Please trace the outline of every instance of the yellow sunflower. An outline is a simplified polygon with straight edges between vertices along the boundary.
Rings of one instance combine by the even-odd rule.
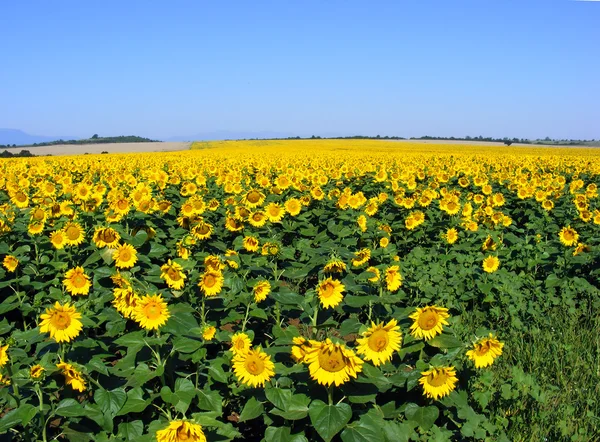
[[[371,361],[373,365],[378,366],[387,362],[392,358],[394,351],[400,350],[402,335],[396,320],[392,319],[386,324],[380,323],[376,325],[373,321],[369,330],[362,333],[363,338],[357,338],[357,354],[362,355],[364,360]]]
[[[337,386],[341,385],[350,380],[350,377],[356,378],[358,373],[362,371],[363,362],[354,352],[343,345],[334,343],[328,338],[325,342],[316,343],[308,348],[304,357],[304,361],[308,366],[311,378],[320,384],[329,386],[333,384]]]
[[[169,426],[156,432],[156,438],[157,442],[208,442],[203,431],[202,426],[191,421],[185,420],[174,420],[169,422]]]
[[[30,368],[30,376],[32,379],[36,379],[40,378],[45,370],[41,365],[37,364],[31,367]]]
[[[402,277],[400,273],[400,268],[396,265],[386,268],[385,273],[385,277],[388,290],[393,292],[398,290],[402,285]]]
[[[499,259],[497,257],[493,256],[490,255],[483,260],[483,270],[488,273],[492,273],[498,270],[500,263]]]
[[[67,271],[63,280],[63,284],[65,285],[67,291],[72,295],[88,295],[90,290],[91,284],[89,276],[85,274],[84,268],[79,266],[74,268]]]
[[[346,269],[346,264],[342,261],[336,257],[332,257],[326,264],[322,270],[326,273],[341,273],[345,271]]]
[[[455,389],[458,379],[456,376],[455,368],[451,366],[447,366],[447,367],[433,368],[427,371],[421,373],[422,377],[418,381],[423,387],[426,397],[435,399],[436,400],[447,395]]]
[[[579,238],[577,231],[569,226],[563,227],[559,233],[559,238],[561,243],[566,246],[572,246],[576,244]]]
[[[285,202],[284,205],[286,211],[292,216],[297,216],[300,212],[302,208],[302,206],[301,201],[296,198],[291,198]]]
[[[198,285],[206,297],[212,297],[218,295],[221,291],[223,286],[224,278],[221,272],[219,272],[212,270],[208,270],[201,275]]]
[[[177,290],[181,290],[184,286],[186,277],[183,271],[183,267],[177,263],[169,259],[168,262],[161,267],[161,271],[160,278],[164,279],[169,287],[169,288]]]
[[[115,260],[115,265],[117,268],[124,269],[133,267],[137,261],[137,252],[133,246],[129,244],[119,245],[111,257]]]
[[[83,228],[79,223],[75,222],[69,222],[63,227],[66,237],[66,245],[78,245],[83,242],[85,237]]]
[[[16,269],[19,263],[19,261],[16,257],[11,255],[7,255],[3,260],[3,265],[7,270],[9,272],[15,272]]]
[[[47,308],[45,313],[40,315],[41,322],[39,323],[41,333],[50,333],[50,337],[54,339],[57,343],[64,342],[69,342],[78,336],[82,329],[82,324],[80,320],[81,315],[75,308],[68,303],[62,305],[57,301],[53,307]]]
[[[343,292],[345,288],[343,284],[339,281],[333,279],[330,277],[320,282],[317,288],[317,292],[322,306],[326,309],[330,308],[335,307],[340,304],[343,299]]]
[[[352,265],[355,267],[359,267],[368,262],[371,256],[371,252],[369,248],[364,248],[354,253],[355,257],[355,258],[352,259]]]
[[[417,338],[423,338],[427,340],[431,339],[435,336],[442,333],[443,325],[448,325],[446,319],[450,316],[447,308],[438,307],[434,305],[435,306],[427,306],[423,308],[417,308],[415,312],[408,317],[414,321],[410,328],[411,332],[411,335]]]
[[[136,305],[133,311],[133,319],[140,324],[141,327],[148,330],[157,329],[166,323],[170,315],[170,314],[167,304],[163,299],[161,295],[157,294],[158,295],[145,295],[136,301]]]
[[[271,286],[269,282],[267,281],[260,281],[253,287],[253,291],[255,302],[258,303],[264,301],[268,295],[271,291]]]
[[[84,380],[80,371],[72,365],[64,362],[61,362],[55,365],[61,372],[65,376],[65,380],[66,384],[71,386],[75,390],[82,392],[86,390],[86,384]]]
[[[468,358],[474,362],[476,368],[483,368],[492,365],[495,359],[502,354],[504,343],[499,341],[490,333],[488,337],[483,338],[473,344],[473,349],[466,352]]]
[[[276,223],[280,222],[285,214],[285,209],[281,205],[277,203],[271,202],[265,208],[265,212],[268,218],[271,223]]]
[[[234,372],[240,382],[252,387],[264,386],[265,382],[269,381],[274,375],[274,365],[269,356],[258,347],[255,349],[251,349],[244,353],[236,353],[232,361]]]
[[[58,250],[59,249],[63,249],[66,243],[66,235],[64,231],[62,230],[57,230],[59,231],[55,231],[50,234],[50,240],[53,247]]]
[[[133,318],[133,313],[140,299],[140,297],[134,292],[132,288],[127,286],[128,287],[121,287],[113,289],[113,294],[114,298],[112,302],[113,305],[119,313],[120,313],[126,318]]]
[[[7,350],[9,346],[7,345],[3,346],[0,346],[0,367],[3,367],[8,361],[8,357]]]
[[[216,328],[213,326],[208,324],[203,327],[202,331],[202,335],[203,339],[207,341],[211,341],[214,337],[216,333]]]
[[[446,231],[446,232],[444,236],[445,239],[448,244],[454,244],[458,239],[458,232],[456,228],[451,228]]]
[[[373,276],[367,279],[371,282],[375,283],[379,281],[380,279],[380,272],[378,268],[373,266],[366,268],[366,272],[374,274],[373,275]]]
[[[249,351],[251,347],[252,343],[248,335],[242,332],[238,332],[232,336],[231,341],[231,350],[235,355],[239,354],[243,354]]]
[[[98,227],[95,231],[93,237],[93,241],[98,248],[108,247],[113,248],[117,246],[119,241],[121,238],[119,233],[115,230],[111,228]]]

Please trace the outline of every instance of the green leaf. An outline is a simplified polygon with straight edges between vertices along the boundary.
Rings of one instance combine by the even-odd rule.
[[[178,397],[178,401],[174,403],[175,409],[183,414],[185,414],[190,405],[191,401],[196,395],[196,390],[193,382],[188,379],[182,378],[177,378],[175,385],[175,391],[174,396]]]
[[[202,346],[202,342],[197,340],[181,336],[173,340],[173,349],[181,353],[187,354],[192,353]]]
[[[142,348],[145,344],[145,333],[142,331],[135,331],[137,332],[132,332],[124,335],[114,341],[115,344],[119,346],[126,347],[128,350],[132,348],[134,352]]]
[[[286,403],[290,401],[292,396],[292,392],[288,389],[274,388],[266,388],[265,393],[267,400],[280,409],[285,410],[286,408]]]
[[[37,413],[38,408],[30,404],[23,404],[16,409],[10,411],[3,416],[0,420],[0,434],[18,425],[26,426]]]
[[[451,335],[445,334],[441,334],[427,341],[427,343],[431,346],[438,348],[446,349],[462,347],[463,343]]]
[[[61,401],[57,406],[55,410],[55,414],[65,417],[74,417],[85,416],[86,412],[81,404],[74,399],[69,398]]]
[[[116,416],[127,400],[127,395],[124,389],[119,388],[113,390],[97,389],[94,394],[94,400],[99,406],[102,412],[110,416]]]
[[[143,399],[143,390],[139,387],[134,388],[127,392],[127,398],[125,403],[116,415],[117,416],[124,415],[135,412],[135,413],[144,411],[150,402],[150,400]]]
[[[427,407],[416,407],[405,412],[407,418],[417,423],[423,430],[427,431],[432,427],[439,415],[439,409],[435,406],[429,406]]]
[[[328,442],[350,421],[352,414],[351,407],[345,403],[340,403],[336,405],[328,405],[319,400],[314,400],[309,407],[309,415],[311,423],[319,435],[327,442]]]
[[[311,400],[309,397],[303,394],[297,394],[292,396],[290,400],[285,402],[285,408],[281,409],[275,407],[270,413],[280,416],[288,420],[298,420],[303,419],[307,416],[309,409],[309,404]]]
[[[202,410],[212,411],[216,411],[220,414],[222,411],[222,398],[218,392],[210,390],[206,391],[202,390],[197,390],[198,404],[198,408]]]
[[[275,427],[269,426],[265,432],[265,442],[308,442],[308,440],[303,434],[299,433],[292,435],[290,427]]]
[[[135,421],[129,422],[119,424],[118,429],[118,434],[116,435],[128,441],[133,441],[142,436],[144,427],[143,423],[140,419]]]
[[[240,414],[239,418],[239,422],[243,422],[254,419],[261,415],[264,411],[264,407],[262,403],[258,401],[255,397],[251,397],[246,403]]]

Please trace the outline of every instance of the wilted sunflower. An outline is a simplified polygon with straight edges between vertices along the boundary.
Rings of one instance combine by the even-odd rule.
[[[7,345],[3,346],[0,346],[0,367],[3,367],[8,361],[8,357],[7,350],[9,346]]]
[[[332,257],[326,264],[322,270],[326,273],[341,273],[345,271],[346,269],[346,264],[342,261],[336,257]]]
[[[410,328],[411,332],[411,335],[417,338],[423,338],[427,340],[431,339],[438,334],[442,334],[443,325],[448,325],[446,319],[450,316],[447,308],[438,307],[434,305],[435,306],[427,306],[423,308],[416,308],[415,312],[408,317],[414,321]]]
[[[183,267],[176,262],[172,261],[169,259],[167,263],[161,266],[161,271],[160,278],[164,279],[169,287],[169,288],[177,290],[181,290],[184,286],[186,277],[183,271]]]
[[[36,379],[40,378],[45,370],[41,365],[37,364],[31,367],[30,368],[30,376],[32,379]]]
[[[304,361],[308,366],[311,378],[320,384],[329,386],[333,384],[337,386],[341,385],[350,380],[350,377],[356,378],[358,373],[362,371],[363,362],[354,352],[343,345],[334,343],[328,338],[324,342],[316,343],[308,348],[304,357]]]
[[[255,349],[251,349],[244,353],[236,353],[232,361],[234,372],[241,383],[254,387],[264,387],[265,382],[270,380],[274,375],[274,365],[269,356],[258,347]]]
[[[248,335],[242,332],[238,332],[232,336],[231,341],[231,350],[235,355],[239,354],[243,354],[249,351],[251,347],[252,343]]]
[[[393,292],[398,290],[402,285],[402,277],[400,273],[400,268],[396,265],[386,268],[385,273],[385,277],[388,290]]]
[[[204,265],[206,269],[211,271],[220,272],[225,268],[225,264],[222,262],[221,258],[217,255],[209,255],[205,257],[204,261]]]
[[[113,253],[112,257],[115,261],[115,266],[118,268],[130,268],[134,266],[137,261],[137,252],[133,246],[129,244],[124,244],[119,246]]]
[[[559,238],[561,243],[566,246],[572,246],[576,244],[579,238],[577,231],[569,226],[563,227],[559,233]]]
[[[67,271],[63,280],[63,284],[65,285],[67,291],[72,295],[88,295],[91,284],[89,276],[85,274],[84,268],[79,266],[74,268]]]
[[[57,343],[64,342],[69,342],[79,335],[82,329],[82,324],[80,320],[81,315],[75,308],[68,303],[62,305],[57,301],[54,306],[46,309],[46,312],[40,315],[41,322],[39,323],[41,333],[50,333],[50,337],[54,339]]]
[[[15,272],[16,269],[19,263],[19,261],[16,257],[11,255],[7,255],[3,260],[3,265],[7,270],[9,272]]]
[[[335,307],[340,304],[343,299],[343,292],[345,288],[343,284],[339,281],[333,279],[330,277],[320,282],[317,288],[317,292],[322,306],[326,309],[330,308]]]
[[[98,248],[108,247],[113,248],[117,246],[120,239],[120,234],[115,230],[111,228],[98,227],[95,231],[93,237],[93,241]]]
[[[391,359],[394,352],[400,349],[402,335],[396,319],[392,319],[386,324],[380,323],[376,325],[373,321],[371,327],[366,331],[362,333],[363,337],[357,339],[358,346],[356,351],[358,355],[363,355],[363,359],[367,361],[371,361],[373,365],[378,366],[385,363]]]
[[[352,261],[352,265],[355,267],[359,267],[368,262],[371,256],[371,252],[369,248],[364,248],[354,253],[355,257]]]
[[[255,302],[258,303],[264,301],[268,295],[271,291],[271,286],[269,282],[267,281],[260,281],[253,287],[253,291]]]
[[[483,368],[492,365],[495,359],[502,354],[504,343],[498,341],[490,332],[489,337],[483,338],[473,344],[473,349],[466,352],[466,354],[475,364],[475,368]]]
[[[500,263],[499,259],[497,257],[493,256],[490,255],[483,260],[483,270],[488,273],[492,273],[498,270]]]
[[[140,298],[136,301],[136,305],[133,311],[133,319],[140,324],[140,326],[148,330],[157,329],[166,323],[170,315],[170,314],[167,304],[163,299],[161,295],[157,294],[158,295],[146,295]]]
[[[418,381],[423,387],[426,397],[432,398],[436,400],[447,395],[454,390],[458,381],[454,367],[448,366],[449,367],[432,368],[432,369],[421,373],[422,377]]]
[[[81,373],[72,364],[61,362],[55,365],[61,372],[65,376],[65,380],[66,384],[71,386],[75,390],[82,392],[86,390],[86,385]]]
[[[201,425],[187,420],[174,420],[169,422],[169,426],[156,432],[156,438],[157,442],[207,442],[206,438]]]
[[[247,236],[243,239],[242,244],[244,248],[244,249],[250,252],[254,252],[258,250],[259,242],[255,237],[249,236]]]
[[[221,272],[216,271],[212,270],[208,270],[200,276],[200,280],[198,286],[202,291],[206,297],[212,297],[218,295],[221,291],[223,286],[224,278]]]

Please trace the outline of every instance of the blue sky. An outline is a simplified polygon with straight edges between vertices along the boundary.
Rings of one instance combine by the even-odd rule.
[[[79,136],[133,134],[161,138],[225,130],[251,132],[273,131],[292,135],[365,135],[539,137],[600,139],[600,1],[539,0],[365,1],[310,0],[244,1],[35,1],[0,2],[0,128],[21,129],[31,134]]]

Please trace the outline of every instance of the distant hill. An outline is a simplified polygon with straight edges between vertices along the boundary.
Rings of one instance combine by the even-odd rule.
[[[127,136],[104,137],[100,137],[96,134],[87,139],[72,139],[68,140],[62,139],[52,139],[52,141],[46,141],[20,144],[16,143],[10,143],[3,144],[0,141],[0,148],[5,147],[10,147],[16,144],[19,147],[34,147],[60,145],[79,145],[98,144],[121,143],[152,142],[161,142],[158,140],[153,140],[148,138],[131,135]]]
[[[0,128],[0,145],[12,145],[14,144],[18,146],[23,145],[31,145],[35,143],[50,142],[59,139],[76,140],[81,137],[65,136],[51,137],[47,136],[31,135],[20,130],[14,129]]]

